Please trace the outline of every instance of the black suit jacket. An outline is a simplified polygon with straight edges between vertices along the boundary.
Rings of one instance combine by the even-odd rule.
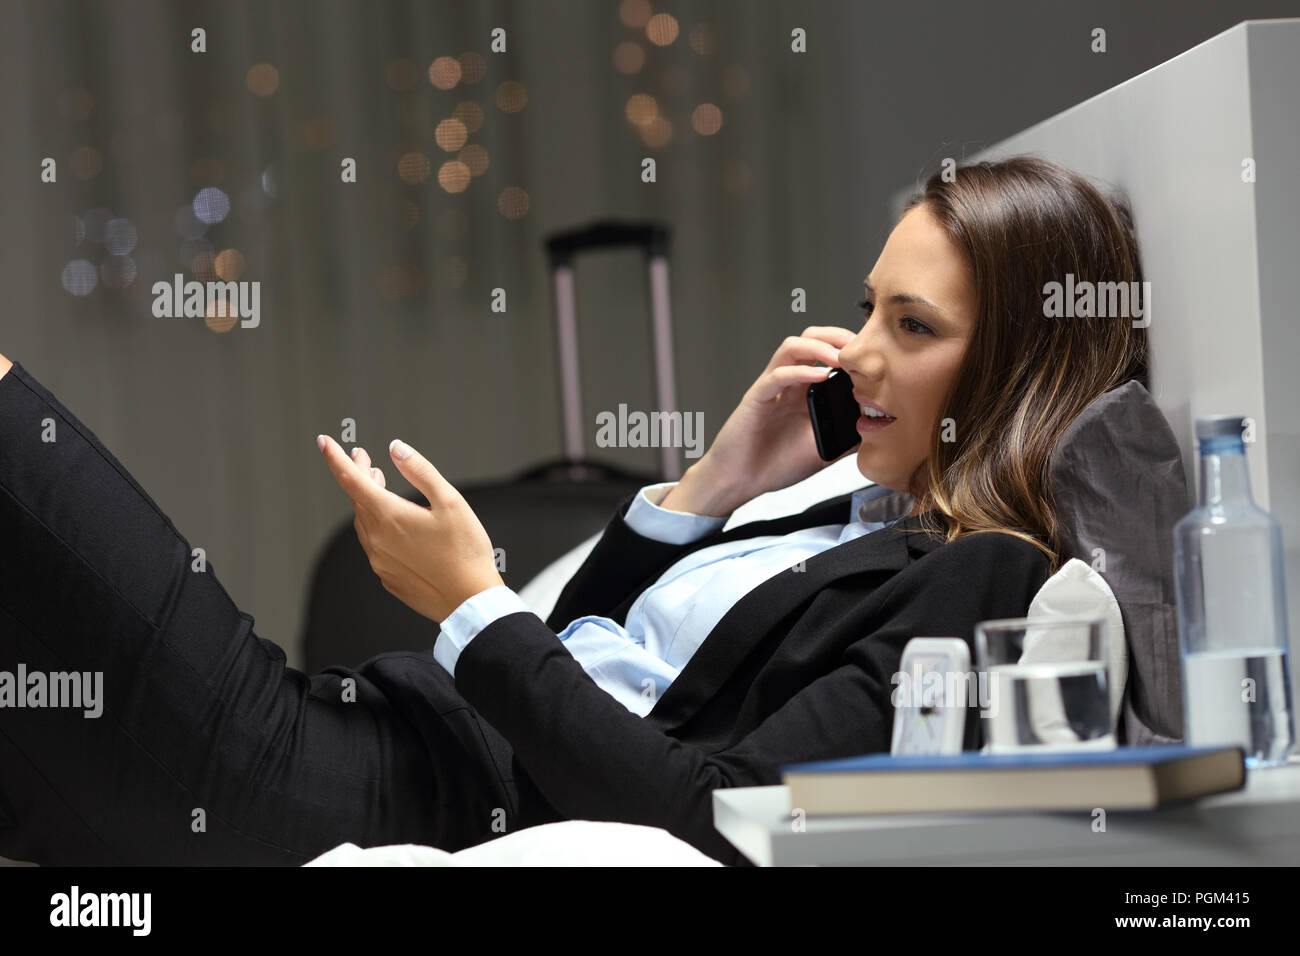
[[[889,750],[892,724],[891,691],[904,644],[914,636],[957,636],[973,645],[973,625],[986,619],[1022,616],[1049,574],[1047,556],[1023,539],[1000,533],[980,533],[945,545],[941,536],[920,532],[917,517],[839,545],[807,560],[805,570],[784,570],[749,592],[726,614],[646,717],[637,717],[599,687],[567,651],[555,633],[581,615],[603,615],[622,623],[637,596],[683,555],[722,542],[847,521],[851,493],[783,518],[753,522],[681,546],[654,541],[634,532],[622,519],[635,495],[625,497],[585,562],[566,585],[546,623],[530,611],[509,614],[486,626],[461,653],[455,671],[455,689],[511,743],[517,763],[561,818],[617,821],[661,827],[724,863],[742,862],[736,850],[714,829],[711,793],[717,788],[777,784],[781,764]],[[968,711],[967,747],[979,743],[978,720]]]

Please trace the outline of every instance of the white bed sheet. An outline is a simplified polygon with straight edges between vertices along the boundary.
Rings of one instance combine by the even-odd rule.
[[[723,865],[660,828],[614,822],[570,820],[527,828],[454,853],[427,846],[406,844],[362,849],[351,843],[345,843],[308,862],[305,866],[645,866],[719,866]]]

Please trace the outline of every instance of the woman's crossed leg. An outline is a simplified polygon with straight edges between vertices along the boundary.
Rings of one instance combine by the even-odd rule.
[[[430,654],[381,655],[357,669],[335,668],[311,677],[287,667],[280,647],[255,635],[252,618],[235,607],[208,563],[194,561],[189,543],[97,438],[21,366],[0,359],[0,855],[42,863],[300,863],[344,841],[367,845],[411,842],[455,850],[496,836],[502,809],[513,818],[517,810],[506,745],[497,737],[489,755],[476,717]],[[388,678],[403,675],[397,694]]]

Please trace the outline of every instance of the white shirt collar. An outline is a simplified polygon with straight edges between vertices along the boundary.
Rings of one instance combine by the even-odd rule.
[[[850,510],[851,520],[867,523],[875,523],[888,522],[910,513],[915,503],[914,496],[906,492],[897,491],[878,484],[874,484],[855,492],[852,497]]]

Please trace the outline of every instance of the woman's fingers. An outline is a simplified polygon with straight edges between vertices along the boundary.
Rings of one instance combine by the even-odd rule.
[[[854,338],[856,333],[846,328],[830,326],[810,326],[802,332],[803,337],[818,339],[828,343],[837,349],[842,348]]]
[[[759,401],[766,402],[779,396],[783,390],[793,385],[806,385],[825,380],[832,369],[828,366],[818,367],[807,365],[795,364],[779,366],[765,373],[756,384],[755,394]]]
[[[376,485],[381,488],[386,488],[386,481],[381,469],[374,467],[371,458],[363,447],[357,446],[352,449],[351,456],[352,460],[363,473],[367,474]]]
[[[381,488],[387,487],[382,471],[374,466],[367,452],[360,446],[355,446],[351,453],[352,460],[362,472],[366,474]]]
[[[375,485],[367,468],[363,471],[349,454],[327,435],[317,435],[318,447],[337,482],[354,504],[376,512],[381,512],[392,504],[386,499],[394,497]]]
[[[838,366],[838,350],[852,340],[853,335],[845,330],[828,329],[823,330],[817,327],[811,327],[805,330],[805,335],[787,337],[777,349],[768,367],[769,371],[775,368],[796,363],[810,365],[818,361],[833,366]],[[849,334],[845,340],[842,335],[831,335],[836,332]],[[806,333],[819,333],[813,336]]]

